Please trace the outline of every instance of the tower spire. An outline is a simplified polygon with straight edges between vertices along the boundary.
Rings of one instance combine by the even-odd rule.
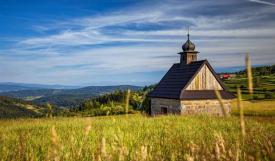
[[[190,37],[190,27],[188,26],[187,38],[188,38],[186,42],[182,45],[183,52],[178,53],[181,55],[180,63],[181,65],[185,65],[195,61],[197,61],[197,53],[200,53],[197,51],[195,51],[195,44],[191,42]]]
[[[190,39],[190,34],[189,33],[190,27],[188,25],[188,34],[187,35],[189,41]]]
[[[194,52],[195,48],[195,45],[191,42],[190,37],[190,28],[188,25],[187,36],[187,42],[186,40],[185,44],[183,44],[182,48],[184,52],[191,52],[189,51]]]

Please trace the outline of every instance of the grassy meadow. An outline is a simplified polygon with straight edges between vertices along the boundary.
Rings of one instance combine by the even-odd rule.
[[[224,81],[226,85],[229,89],[230,92],[236,93],[236,92],[237,87],[240,87],[242,91],[242,94],[244,99],[255,99],[253,100],[260,99],[275,99],[275,74],[265,75],[267,76],[255,75],[253,77],[253,84],[254,84],[253,89],[254,93],[253,96],[250,95],[248,89],[247,76],[244,74],[238,74],[236,77],[225,80]]]
[[[270,99],[268,100],[248,100],[242,101],[244,119],[240,119],[240,110],[237,101],[232,101],[232,117],[190,116],[183,116],[173,115],[153,117],[148,117],[145,115],[137,114],[114,116],[90,117],[63,117],[41,118],[3,119],[0,122],[0,161],[13,160],[15,161],[26,160],[88,160],[189,160],[275,160],[274,150],[275,146],[275,100]]]
[[[263,160],[274,160],[275,130],[274,119],[267,121],[260,121],[251,117],[245,117],[245,135],[241,135],[240,121],[239,117],[235,116],[225,118],[219,117],[197,116],[185,116],[185,117],[173,115],[169,116],[147,117],[140,114],[135,115],[92,117],[83,118],[77,117],[73,118],[31,119],[4,120],[0,121],[0,160],[102,160],[254,160],[258,159]]]
[[[271,117],[275,119],[275,100],[273,99],[271,100],[256,100],[244,101],[242,102],[244,107],[244,115],[247,116],[252,116],[267,117]],[[239,110],[237,106],[237,101],[233,101],[232,104],[232,115],[239,115]]]

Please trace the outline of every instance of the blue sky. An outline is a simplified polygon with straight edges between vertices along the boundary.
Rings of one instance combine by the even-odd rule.
[[[76,85],[106,85],[123,84],[144,85],[158,82],[173,63],[179,62],[179,57],[177,53],[181,51],[181,46],[186,40],[187,26],[191,27],[191,39],[196,45],[196,50],[200,51],[199,59],[208,59],[214,68],[218,71],[239,70],[244,64],[244,57],[246,52],[250,52],[253,65],[267,65],[275,63],[275,0],[207,0],[196,1],[174,0],[79,0],[40,1],[36,0],[30,1],[0,0],[0,82],[13,82]]]

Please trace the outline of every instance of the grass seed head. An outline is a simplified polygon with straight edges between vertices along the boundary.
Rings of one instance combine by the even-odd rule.
[[[125,102],[126,100],[125,105],[125,114],[128,114],[129,107],[130,93],[131,92],[130,89],[128,89],[126,94],[126,98]]]
[[[59,145],[58,140],[58,136],[54,125],[51,130],[52,138],[51,136],[52,144],[52,149],[51,153],[52,157],[52,160],[57,161],[59,161],[60,160],[58,155]]]
[[[87,119],[86,123],[88,124],[86,126],[84,132],[85,137],[87,137],[91,129],[91,124],[90,119]]]
[[[215,93],[217,98],[218,98],[219,103],[223,114],[223,116],[227,117],[227,114],[224,103],[223,102],[222,97],[219,90],[215,89]]]
[[[244,118],[243,109],[242,98],[241,91],[238,87],[237,91],[238,99],[237,97],[238,101],[238,106],[240,113],[239,111],[240,115],[240,123],[242,138],[243,140],[245,137],[245,125]]]
[[[147,147],[145,146],[141,146],[141,160],[144,161],[146,160],[147,156]]]
[[[106,141],[104,137],[103,137],[101,141],[101,156],[105,158],[107,156],[106,147]]]
[[[247,75],[248,85],[248,89],[250,94],[253,95],[253,80],[252,71],[250,57],[248,53],[247,53],[245,61],[246,63]]]

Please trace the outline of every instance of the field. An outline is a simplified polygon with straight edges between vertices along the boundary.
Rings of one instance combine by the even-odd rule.
[[[252,116],[269,117],[275,117],[275,100],[273,99],[271,100],[256,100],[244,101],[242,102],[244,107],[244,115],[247,116]],[[239,110],[237,107],[237,103],[238,102],[234,101],[232,103],[232,114],[235,115],[239,115]]]
[[[246,75],[242,74],[239,75],[236,76],[236,77],[225,80],[224,81],[226,85],[229,89],[231,92],[236,93],[237,86],[238,87],[240,87],[242,91],[244,100],[245,99],[266,99],[275,98],[275,74],[273,74],[266,76],[254,75],[253,79],[254,89],[254,95],[251,97],[248,93],[247,84],[247,80]]]
[[[274,160],[275,132],[274,119],[263,121],[249,117],[245,117],[245,127],[246,133],[244,137],[241,133],[239,117],[233,116],[228,118],[199,116],[172,116],[148,117],[137,114],[136,115],[120,116],[111,116],[87,118],[65,118],[4,120],[0,121],[0,160],[105,160],[205,160],[250,160],[254,159],[269,160]]]

